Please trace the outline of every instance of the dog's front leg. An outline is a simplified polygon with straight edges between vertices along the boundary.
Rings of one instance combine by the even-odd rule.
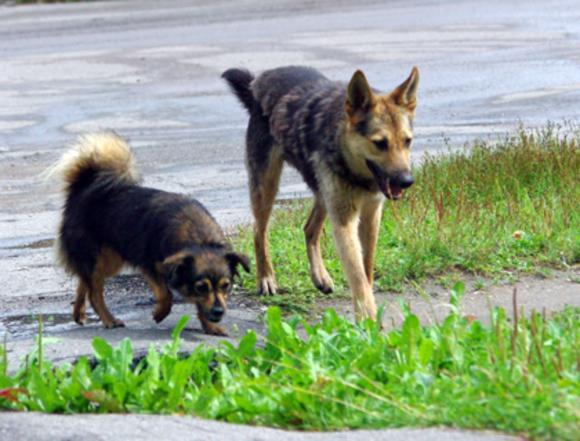
[[[205,316],[201,307],[197,303],[196,305],[198,313],[198,318],[205,333],[209,335],[228,336],[228,331],[224,328],[208,320]]]
[[[373,286],[374,257],[380,226],[381,217],[384,198],[382,195],[379,194],[366,200],[362,206],[358,231],[359,237],[361,242],[364,266],[366,275],[370,285]]]
[[[331,213],[330,217],[334,241],[353,296],[355,316],[356,320],[360,321],[366,318],[376,319],[377,310],[371,285],[366,274],[365,267],[363,260],[363,252],[358,233],[358,213],[351,213],[347,218]]]
[[[173,297],[167,286],[167,283],[161,278],[155,275],[144,273],[145,277],[152,289],[157,302],[157,304],[153,312],[153,317],[156,323],[160,323],[162,321],[170,314],[172,307]]]
[[[324,221],[327,214],[325,206],[320,194],[315,193],[314,205],[312,211],[304,228],[306,242],[306,246],[311,268],[311,278],[317,289],[326,294],[333,292],[334,288],[333,282],[323,263],[321,248],[321,235],[324,225]]]

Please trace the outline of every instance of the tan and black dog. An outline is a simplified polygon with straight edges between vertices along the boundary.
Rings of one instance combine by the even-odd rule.
[[[373,262],[384,198],[398,199],[414,182],[408,154],[413,141],[413,123],[419,74],[415,67],[409,78],[391,93],[383,94],[371,89],[362,71],[355,72],[349,84],[333,82],[311,67],[289,66],[263,72],[256,80],[249,71],[238,69],[227,70],[222,76],[250,114],[246,140],[251,204],[255,220],[254,241],[257,266],[257,289],[261,294],[274,294],[277,288],[270,257],[268,225],[284,162],[288,162],[298,170],[314,194],[314,207],[304,227],[312,281],[321,292],[328,293],[333,290],[333,283],[322,261],[320,240],[324,219],[329,215],[334,239],[353,297],[357,320],[367,317],[376,318],[376,306],[373,291]]]
[[[134,157],[127,143],[114,133],[106,132],[83,136],[50,171],[50,175],[58,175],[64,182],[65,202],[57,242],[57,251],[60,262],[67,271],[79,278],[73,313],[74,320],[81,325],[86,321],[86,295],[106,328],[124,326],[123,322],[115,318],[104,303],[103,292],[105,279],[114,276],[126,264],[140,269],[152,288],[158,302],[152,316],[156,322],[162,321],[171,311],[173,290],[197,307],[199,320],[207,334],[227,335],[226,330],[218,325],[226,310],[226,300],[239,264],[249,273],[249,260],[245,255],[234,252],[214,219],[199,202],[183,195],[142,187],[134,167]]]

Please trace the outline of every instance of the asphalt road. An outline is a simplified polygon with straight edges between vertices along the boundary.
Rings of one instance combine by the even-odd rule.
[[[63,288],[55,285],[54,269],[41,266],[48,256],[37,250],[54,236],[61,201],[55,182],[44,185],[40,175],[79,133],[111,127],[132,141],[147,185],[188,194],[201,200],[225,227],[250,219],[243,156],[244,132],[248,117],[219,77],[224,68],[243,66],[255,72],[284,64],[307,64],[320,69],[332,79],[348,80],[357,67],[364,70],[372,86],[388,92],[406,78],[415,64],[420,69],[419,104],[416,114],[415,161],[424,153],[458,146],[477,137],[494,140],[522,124],[531,127],[577,120],[580,111],[580,9],[573,0],[515,2],[511,1],[358,1],[293,0],[197,1],[173,1],[106,2],[0,7],[0,266],[0,284],[3,296],[50,295]],[[304,194],[306,189],[296,172],[286,170],[279,197],[286,198]],[[37,268],[42,274],[31,272],[22,268]],[[35,253],[26,252],[32,243]]]
[[[219,77],[222,70],[239,65],[256,72],[285,64],[307,64],[320,69],[332,79],[348,80],[356,68],[362,68],[374,87],[388,92],[406,78],[415,64],[420,69],[419,106],[417,110],[415,156],[482,136],[493,138],[524,124],[532,127],[578,119],[580,109],[580,9],[574,0],[544,1],[405,1],[359,2],[311,0],[179,1],[170,0],[0,7],[0,224],[0,239],[52,234],[60,201],[52,188],[39,190],[37,174],[58,157],[65,144],[84,131],[111,127],[132,141],[149,185],[190,194],[204,202],[222,223],[231,224],[248,218],[248,201],[242,156],[246,115]],[[281,194],[287,198],[306,189],[295,173],[286,173]]]
[[[195,196],[214,213],[219,222],[227,227],[250,219],[242,150],[247,116],[218,76],[228,67],[243,66],[255,72],[282,65],[303,63],[321,69],[329,78],[347,81],[356,69],[363,69],[373,87],[388,92],[406,78],[414,65],[420,69],[419,104],[416,114],[414,158],[417,162],[424,153],[458,146],[479,136],[492,141],[522,125],[530,127],[577,122],[580,112],[580,8],[575,0],[539,1],[474,0],[452,1],[415,0],[407,1],[242,0],[104,2],[0,7],[0,333],[8,332],[15,354],[25,346],[19,339],[33,332],[23,332],[25,318],[41,311],[61,318],[52,331],[86,344],[90,327],[78,330],[67,319],[73,284],[54,264],[50,249],[62,202],[55,183],[44,184],[40,175],[80,132],[110,127],[131,140],[147,185]],[[120,296],[117,308],[145,342],[154,326],[147,313],[136,317]],[[242,329],[255,323],[259,312],[239,301],[228,319]],[[284,173],[280,198],[305,194],[305,187],[295,172]],[[142,292],[130,283],[124,288],[137,298]],[[89,350],[80,344],[66,357]],[[150,338],[163,339],[168,326]],[[203,338],[194,328],[192,340]],[[111,334],[113,340],[124,335]]]

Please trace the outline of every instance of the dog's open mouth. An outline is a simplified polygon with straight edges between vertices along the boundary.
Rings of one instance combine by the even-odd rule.
[[[380,190],[387,198],[395,200],[399,199],[403,195],[404,189],[397,186],[393,183],[389,175],[378,165],[374,161],[367,159],[366,162],[367,165],[371,171],[375,180],[379,186]]]

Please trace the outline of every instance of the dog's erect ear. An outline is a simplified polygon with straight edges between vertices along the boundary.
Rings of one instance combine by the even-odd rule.
[[[242,266],[246,272],[250,273],[250,261],[248,257],[244,254],[235,252],[230,250],[225,256],[226,261],[227,261],[231,271],[233,277],[240,274],[237,269],[238,263]]]
[[[345,109],[348,116],[352,118],[362,119],[362,116],[371,110],[376,104],[376,99],[362,71],[357,70],[352,77],[347,89],[347,93],[345,105]]]
[[[178,287],[184,283],[186,274],[192,272],[195,265],[195,257],[191,254],[181,252],[168,257],[163,262],[163,267],[166,279],[171,286]]]
[[[390,96],[395,102],[397,104],[401,106],[407,107],[412,114],[417,105],[417,99],[416,95],[419,82],[419,73],[418,68],[414,67],[411,74],[408,79],[399,86],[392,92]]]

